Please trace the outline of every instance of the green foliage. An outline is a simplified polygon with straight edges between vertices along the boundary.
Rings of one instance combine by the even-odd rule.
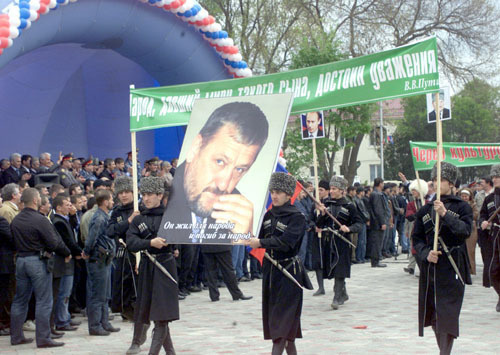
[[[336,152],[342,148],[339,144],[340,137],[345,143],[345,149],[355,148],[357,135],[368,133],[371,128],[369,121],[373,110],[373,105],[362,105],[333,110],[324,111],[324,122],[325,138],[316,140],[318,164],[318,178],[329,180],[333,174],[334,168],[333,164]],[[339,52],[338,43],[333,40],[333,36],[319,33],[314,41],[309,38],[303,38],[302,47],[292,59],[291,69],[295,69],[343,60],[346,56]],[[300,118],[288,125],[284,141],[285,159],[287,159],[287,169],[296,176],[309,175],[309,167],[313,166],[312,145],[312,140],[302,140],[301,129],[301,122]],[[348,174],[350,162],[344,162],[345,169],[344,175]]]
[[[499,90],[480,80],[475,79],[465,85],[464,89],[452,98],[452,120],[443,121],[443,142],[498,143],[500,137],[499,118]],[[385,146],[384,152],[385,161],[384,170],[386,179],[396,179],[398,171],[403,171],[409,180],[415,177],[409,144],[409,140],[418,141],[436,141],[436,131],[435,124],[428,124],[426,117],[426,102],[425,95],[420,95],[402,100],[405,110],[404,119],[398,123],[394,136],[394,144]],[[469,182],[475,178],[487,174],[489,167],[460,168],[462,182]],[[430,171],[420,171],[421,178],[429,179]]]

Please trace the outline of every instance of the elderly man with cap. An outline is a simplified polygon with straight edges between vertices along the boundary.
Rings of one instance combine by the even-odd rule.
[[[94,181],[98,179],[94,173],[95,168],[94,161],[91,157],[82,163],[82,169],[80,172],[80,176],[84,178],[85,180],[89,180]]]
[[[149,354],[159,354],[162,345],[168,355],[175,354],[174,348],[170,334],[168,323],[179,319],[178,285],[166,275],[144,254],[140,262],[139,271],[138,292],[134,316],[135,323],[148,324],[153,320],[155,325]],[[140,191],[145,208],[141,213],[133,219],[129,226],[126,236],[127,249],[132,252],[148,251],[159,264],[169,272],[171,276],[177,280],[177,271],[174,253],[178,254],[173,245],[168,245],[165,240],[157,235],[165,208],[161,203],[164,192],[164,182],[162,178],[149,176],[141,179]],[[141,344],[145,341],[140,339],[142,333],[139,328],[134,333],[132,344],[127,353],[139,353]]]
[[[330,199],[316,207],[321,213],[316,225],[323,230],[323,238],[325,238],[325,247],[323,251],[323,277],[330,279],[335,278],[333,303],[330,305],[334,311],[348,299],[345,283],[345,278],[350,278],[351,260],[351,249],[350,245],[336,234],[340,234],[350,241],[352,233],[360,233],[363,227],[363,221],[357,210],[356,206],[344,197],[344,193],[347,187],[347,181],[343,177],[333,176],[330,182]],[[326,214],[326,210],[340,222],[340,226],[335,222]],[[334,229],[335,233],[328,231],[330,229]]]
[[[480,218],[479,222],[481,230],[481,252],[483,256],[484,265],[483,286],[488,287],[493,286],[499,298],[498,302],[496,306],[496,311],[500,313],[500,223],[500,214],[498,211],[500,207],[500,164],[492,165],[491,172],[491,176],[494,186],[494,192],[485,197],[480,213]]]
[[[65,188],[69,188],[70,185],[75,184],[79,184],[79,180],[78,182],[73,175],[70,170],[72,167],[72,162],[73,158],[72,154],[67,154],[62,157],[62,160],[60,166],[60,167],[54,172],[58,174],[60,178],[60,182]]]
[[[441,162],[441,183],[440,187],[441,197],[439,201],[435,198],[419,210],[416,216],[414,231],[412,236],[417,259],[421,268],[419,283],[419,336],[423,336],[425,326],[429,326],[433,328],[441,354],[450,354],[454,339],[459,336],[459,318],[466,284],[471,284],[471,278],[467,258],[467,252],[465,240],[470,236],[473,217],[470,205],[451,193],[458,175],[458,167],[446,162]],[[438,251],[433,250],[436,216],[440,216]],[[431,176],[434,183],[437,178],[437,163],[432,170]]]
[[[272,207],[264,216],[259,238],[252,238],[246,243],[253,248],[265,248],[269,256],[284,269],[299,283],[308,289],[313,289],[301,261],[297,256],[306,227],[306,221],[302,214],[290,201],[295,189],[296,181],[293,176],[279,172],[272,175],[269,186],[272,202]],[[262,284],[263,292],[262,307],[264,338],[273,340],[272,355],[280,355],[286,349],[287,354],[298,354],[294,342],[296,338],[302,338],[300,319],[303,299],[303,290],[267,259],[264,259],[263,268],[263,280]]]

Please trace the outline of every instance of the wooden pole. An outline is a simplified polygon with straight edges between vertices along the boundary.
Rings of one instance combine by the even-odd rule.
[[[422,196],[422,191],[420,181],[418,170],[415,170],[415,171],[419,193],[422,206],[422,208],[425,204],[425,200],[423,194]]]
[[[319,187],[318,176],[317,161],[316,142],[316,138],[314,137],[312,138],[313,154],[314,176],[315,194],[317,202],[318,201],[320,201],[319,194]],[[318,231],[318,237],[320,238],[322,237],[322,233]]]
[[[442,130],[440,113],[439,100],[439,92],[436,92],[435,100],[436,122],[436,131],[437,153],[437,160],[436,189],[436,201],[440,201],[441,193],[440,189],[441,185],[441,169],[442,147]],[[439,214],[436,213],[435,228],[433,248],[434,251],[437,251],[437,247],[439,230]]]
[[[138,192],[138,182],[137,159],[137,154],[136,135],[135,131],[131,133],[131,142],[132,164],[132,172],[133,194],[133,198],[134,198],[133,202],[134,212],[139,211]],[[136,265],[137,271],[139,266],[141,256],[139,252],[135,253],[136,259]],[[135,85],[130,85],[130,89],[135,89]]]

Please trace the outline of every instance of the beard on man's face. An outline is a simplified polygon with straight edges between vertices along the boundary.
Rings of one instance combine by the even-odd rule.
[[[226,192],[220,190],[216,187],[207,187],[201,191],[203,192],[191,197],[189,191],[186,192],[189,207],[197,216],[205,218],[210,216],[213,210],[213,205],[217,197],[226,194]],[[215,195],[214,198],[206,195],[211,194]]]

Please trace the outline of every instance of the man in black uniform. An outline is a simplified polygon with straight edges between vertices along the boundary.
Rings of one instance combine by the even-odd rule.
[[[123,244],[126,238],[126,233],[134,217],[141,213],[138,211],[133,211],[133,193],[132,178],[125,176],[119,176],[115,181],[115,193],[120,203],[113,209],[106,230],[108,237],[114,239],[117,247],[116,257],[114,261],[115,265],[113,272],[112,296],[111,307],[113,312],[121,312],[123,318],[133,320],[133,305],[136,295],[135,293],[136,283],[134,276],[135,261],[135,255],[129,252]]]
[[[341,305],[348,300],[345,283],[345,278],[350,277],[351,261],[351,248],[349,244],[333,233],[327,230],[329,228],[342,235],[349,240],[351,239],[350,233],[358,233],[362,231],[363,221],[359,215],[355,205],[347,200],[344,196],[344,192],[347,187],[347,181],[343,177],[333,176],[330,182],[330,199],[326,200],[324,204],[317,207],[322,212],[317,221],[317,226],[323,230],[323,238],[325,238],[325,247],[323,251],[323,277],[330,279],[335,278],[334,289],[334,297],[331,306],[335,311]],[[341,223],[340,227],[324,212],[327,210]]]
[[[272,200],[272,208],[265,214],[259,237],[250,239],[247,244],[253,248],[266,248],[266,253],[285,269],[302,285],[308,289],[313,289],[301,260],[297,257],[306,227],[306,220],[300,211],[289,202],[295,190],[296,182],[293,176],[279,172],[272,175],[269,186]],[[303,295],[303,290],[285,275],[267,259],[264,259],[263,267],[262,298],[262,307],[264,339],[272,339],[273,343],[272,355],[279,355],[286,349],[287,354],[298,354],[294,342],[296,338],[302,338],[300,318],[302,309]]]
[[[138,292],[134,316],[136,322],[147,324],[152,320],[155,324],[151,346],[149,354],[159,354],[162,345],[168,355],[176,354],[175,352],[169,330],[168,323],[179,319],[179,311],[178,288],[177,284],[163,273],[144,253],[140,260],[139,273]],[[133,219],[126,234],[128,251],[132,252],[147,251],[177,280],[177,273],[174,255],[175,251],[173,246],[167,244],[165,240],[157,235],[165,208],[161,203],[164,192],[164,180],[159,177],[148,176],[141,179],[140,191],[146,208],[140,214]],[[131,348],[139,348],[140,340],[140,333],[134,331],[134,337]]]
[[[34,187],[24,190],[20,201],[24,203],[24,209],[12,220],[11,229],[17,251],[16,272],[16,292],[11,309],[11,345],[32,343],[33,339],[24,337],[22,327],[27,315],[28,305],[33,290],[36,298],[36,342],[38,348],[62,346],[64,343],[53,341],[50,337],[50,317],[52,306],[52,275],[48,265],[48,260],[54,251],[64,256],[67,263],[71,258],[70,251],[58,235],[48,219],[37,211],[41,204],[40,193]]]
[[[500,313],[500,212],[495,216],[491,222],[487,222],[500,207],[500,163],[491,167],[491,178],[493,182],[495,190],[485,198],[480,212],[480,218],[479,222],[481,228],[480,235],[481,251],[483,255],[484,265],[484,273],[486,274],[482,279],[489,281],[486,283],[482,282],[488,287],[492,285],[499,297],[496,307],[496,311]]]
[[[452,164],[445,162],[441,162],[441,198],[439,202],[434,198],[432,202],[422,207],[417,213],[414,230],[412,237],[421,269],[419,283],[419,336],[423,336],[424,327],[429,326],[433,328],[441,354],[450,354],[454,339],[459,336],[459,317],[464,295],[465,285],[461,282],[471,283],[467,252],[465,241],[470,235],[473,221],[472,210],[469,204],[452,194],[452,188],[457,178],[458,169]],[[435,220],[438,213],[440,217],[439,226],[439,247],[437,251],[433,250]],[[433,181],[436,181],[437,163],[433,168],[431,175]],[[460,275],[457,274],[449,258],[453,258]],[[445,244],[450,253],[446,252]]]

